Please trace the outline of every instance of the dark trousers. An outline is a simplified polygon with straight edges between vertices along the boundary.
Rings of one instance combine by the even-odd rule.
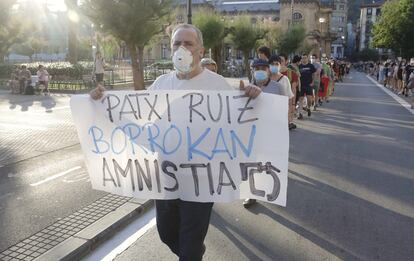
[[[194,261],[202,260],[204,249],[203,243],[208,230],[213,203],[205,203],[184,201],[177,199],[175,200],[156,200],[156,210],[157,226],[160,238],[179,258],[180,261],[185,261],[189,260]]]

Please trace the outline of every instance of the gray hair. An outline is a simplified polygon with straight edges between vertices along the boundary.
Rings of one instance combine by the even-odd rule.
[[[176,25],[172,31],[171,38],[171,44],[172,44],[173,39],[176,32],[180,29],[191,29],[195,31],[199,42],[202,45],[200,46],[204,46],[203,43],[203,39],[202,32],[195,26],[191,24],[190,24],[182,23],[184,24],[180,24]]]

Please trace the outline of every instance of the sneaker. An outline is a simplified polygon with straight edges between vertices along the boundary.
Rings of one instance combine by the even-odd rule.
[[[303,120],[303,116],[302,113],[299,113],[298,119],[301,120]]]
[[[323,102],[320,100],[318,102],[320,107],[321,105],[322,107]]]
[[[317,111],[317,106],[315,105],[313,109],[315,111]]]
[[[309,108],[308,107],[307,112],[308,117],[312,116],[311,115],[311,109]]]
[[[256,201],[255,199],[245,199],[243,202],[243,204],[244,208],[248,208],[257,202]]]
[[[296,124],[293,123],[289,123],[289,129],[293,129],[292,130],[297,128]]]

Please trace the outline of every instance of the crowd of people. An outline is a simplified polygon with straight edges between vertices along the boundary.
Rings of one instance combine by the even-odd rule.
[[[296,129],[295,120],[303,120],[305,113],[309,118],[317,108],[328,102],[334,92],[335,82],[343,80],[344,75],[350,70],[346,63],[330,59],[324,54],[320,61],[317,55],[304,54],[300,56],[295,56],[289,61],[288,56],[283,54],[271,55],[271,51],[268,47],[263,46],[257,49],[258,58],[253,60],[251,64],[251,78],[249,82],[240,81],[240,90],[244,91],[247,97],[255,98],[263,92],[287,96],[289,100],[288,108],[289,130]],[[217,65],[211,58],[204,58],[203,38],[201,31],[196,26],[185,24],[180,24],[173,30],[171,39],[172,59],[174,70],[157,78],[147,90],[234,90],[224,78],[217,73]],[[211,212],[213,206],[213,202],[191,202],[178,199],[171,200],[155,200],[156,210],[157,226],[160,238],[181,260],[201,260],[206,249],[203,242],[208,230]],[[95,100],[101,99],[104,95],[105,89],[101,84],[90,93],[91,98]],[[256,201],[247,198],[243,203],[246,208]]]
[[[257,53],[258,59],[253,60],[251,67],[253,77],[251,83],[260,87],[263,92],[270,92],[289,97],[289,131],[297,128],[295,121],[304,119],[304,115],[311,117],[313,111],[317,111],[318,107],[330,102],[329,98],[333,95],[335,82],[342,81],[345,74],[349,73],[350,63],[329,58],[323,54],[321,58],[314,54],[310,55],[305,53],[300,56],[296,55],[289,61],[288,56],[284,54],[272,55],[270,48],[264,46],[257,48]],[[267,88],[267,86],[273,86],[277,86],[272,88]],[[276,89],[276,91],[270,91],[270,89]]]
[[[395,93],[395,94],[407,97],[410,96],[411,98],[411,108],[414,109],[414,57],[409,60],[409,62],[405,59],[388,60],[376,63],[372,62],[368,62],[361,65],[363,70],[367,73],[376,78],[377,81]]]
[[[43,86],[40,92],[46,95],[50,94],[48,87],[49,80],[50,78],[49,74],[46,69],[43,65],[39,65],[36,73],[37,79],[36,77],[36,82],[33,82],[31,71],[27,67],[26,65],[14,66],[14,69],[12,70],[11,77],[9,84],[12,94],[23,94],[30,95],[34,94],[36,87]]]

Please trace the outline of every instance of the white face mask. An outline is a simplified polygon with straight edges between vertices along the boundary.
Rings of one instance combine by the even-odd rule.
[[[190,72],[191,72],[192,68],[193,60],[193,56],[191,52],[189,50],[182,46],[180,46],[177,51],[173,54],[172,60],[174,65],[174,67],[178,72],[186,74]]]
[[[315,63],[315,59],[311,58],[310,61],[312,64]]]

